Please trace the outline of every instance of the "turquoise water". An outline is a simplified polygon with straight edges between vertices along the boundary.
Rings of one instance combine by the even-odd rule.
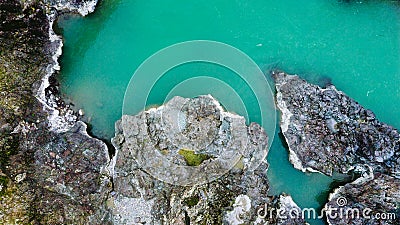
[[[400,19],[399,6],[394,3],[383,1],[367,1],[363,3],[344,3],[332,0],[292,0],[282,1],[274,0],[232,1],[154,1],[103,0],[95,13],[85,18],[74,16],[66,16],[58,21],[58,29],[64,36],[65,44],[61,61],[62,69],[60,79],[62,93],[75,104],[76,109],[82,108],[93,127],[92,132],[96,136],[107,139],[113,136],[114,123],[121,115],[125,89],[133,73],[143,61],[158,50],[179,42],[198,39],[220,41],[236,47],[247,54],[266,72],[272,68],[279,68],[290,73],[296,73],[314,83],[320,83],[328,78],[340,89],[374,112],[381,120],[399,128],[400,101]],[[149,103],[160,104],[166,99],[178,94],[188,97],[210,92],[218,98],[226,108],[242,114],[247,110],[249,121],[259,122],[259,112],[253,110],[254,97],[244,84],[234,88],[244,99],[245,108],[231,100],[234,93],[225,84],[235,84],[232,72],[214,65],[199,63],[182,65],[168,72],[167,76],[159,81],[157,88],[151,93]],[[332,179],[318,174],[305,174],[294,169],[287,159],[287,153],[278,136],[278,128],[268,158],[270,165],[268,172],[272,194],[283,192],[289,193],[301,207],[319,207],[323,202]],[[233,79],[225,82],[210,82],[204,76],[219,76]],[[171,87],[186,78],[197,77],[176,88],[170,93]]]

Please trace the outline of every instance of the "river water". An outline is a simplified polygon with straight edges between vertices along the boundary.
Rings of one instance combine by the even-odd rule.
[[[277,68],[293,74],[298,74],[310,82],[322,85],[328,81],[332,82],[336,87],[376,113],[379,119],[400,129],[400,31],[400,6],[388,1],[370,1],[349,3],[332,0],[264,0],[242,1],[238,0],[194,1],[183,0],[163,1],[103,0],[94,13],[85,18],[69,15],[62,17],[57,24],[57,31],[63,34],[65,43],[61,60],[61,75],[59,79],[63,95],[74,103],[76,109],[83,109],[92,127],[92,132],[95,136],[109,140],[113,135],[115,122],[121,115],[125,90],[132,75],[144,60],[159,50],[175,43],[193,40],[211,40],[226,43],[239,49],[251,57],[264,72]],[[167,73],[156,85],[150,96],[149,104],[159,104],[173,95],[191,97],[201,94],[212,93],[228,109],[242,114],[242,109],[229,99],[238,91],[248,110],[248,121],[260,122],[258,110],[253,110],[254,95],[233,79],[229,80],[233,72],[218,66],[205,63],[192,63],[177,67]],[[319,174],[308,174],[295,170],[288,160],[288,154],[279,136],[278,125],[268,157],[269,167],[268,174],[271,184],[271,195],[283,192],[290,194],[301,207],[320,207],[326,200],[333,179]],[[174,86],[182,81],[183,78],[198,77],[171,91]],[[211,82],[203,76],[214,77],[227,82]],[[322,222],[314,220],[314,225]],[[146,82],[145,78],[137,82]]]

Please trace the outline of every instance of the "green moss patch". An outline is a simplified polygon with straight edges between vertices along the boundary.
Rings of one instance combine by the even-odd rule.
[[[204,161],[211,158],[211,156],[204,154],[196,154],[194,151],[186,149],[180,149],[177,153],[183,156],[188,166],[197,166],[201,164]]]
[[[8,178],[5,176],[0,176],[0,197],[4,195],[6,191],[8,182]]]
[[[198,204],[199,200],[199,198],[196,194],[196,196],[192,196],[188,198],[184,199],[184,204],[190,207],[192,207]]]

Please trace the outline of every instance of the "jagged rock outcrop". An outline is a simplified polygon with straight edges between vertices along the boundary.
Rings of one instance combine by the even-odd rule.
[[[330,196],[329,201],[325,206],[325,210],[330,213],[327,214],[327,219],[329,224],[341,225],[350,224],[400,224],[400,211],[399,207],[400,199],[400,180],[383,174],[379,174],[374,177],[363,177],[358,179],[352,183],[347,184],[339,188]]]
[[[274,72],[277,94],[277,105],[282,113],[281,128],[290,150],[290,160],[297,169],[319,171],[326,174],[331,175],[333,171],[344,173],[352,169],[358,164],[368,164],[378,171],[399,177],[400,167],[400,135],[396,129],[379,121],[372,111],[366,109],[342,92],[336,90],[334,86],[323,88],[308,83],[297,76],[286,74],[282,72]]]
[[[290,154],[290,160],[296,168],[305,171],[318,171],[330,175],[334,172],[346,173],[350,170],[362,176],[353,182],[338,188],[330,197],[325,207],[327,220],[331,224],[399,224],[400,187],[399,174],[400,169],[399,134],[396,129],[377,120],[373,112],[364,108],[342,92],[336,90],[334,86],[323,88],[308,83],[297,76],[286,74],[282,72],[274,72],[273,76],[275,80],[277,92],[277,104],[282,113],[281,128],[288,145]],[[385,219],[377,218],[377,214],[385,217]]]
[[[116,134],[113,141],[116,151],[114,170],[114,192],[109,204],[113,212],[115,224],[157,224],[161,222],[165,224],[263,224],[272,218],[261,219],[256,212],[266,204],[272,205],[272,200],[268,195],[269,184],[266,176],[267,164],[263,159],[267,151],[267,137],[265,132],[258,124],[252,123],[247,128],[244,118],[224,111],[217,101],[210,96],[200,96],[193,99],[175,97],[163,106],[144,111],[134,116],[123,116],[121,120],[116,123]],[[275,206],[280,204],[278,199]]]

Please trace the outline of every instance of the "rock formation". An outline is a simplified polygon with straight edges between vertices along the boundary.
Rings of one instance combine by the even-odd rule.
[[[92,138],[86,133],[86,125],[81,122],[76,122],[76,117],[58,119],[60,125],[68,128],[61,131],[52,128],[53,124],[51,120],[61,115],[63,104],[49,104],[58,92],[54,76],[58,69],[57,58],[61,53],[61,39],[52,32],[52,23],[59,10],[78,12],[84,15],[93,10],[90,6],[97,1],[32,1],[0,0],[0,89],[1,93],[0,112],[0,224],[106,224],[111,220],[105,203],[108,195],[111,191],[110,173],[107,169],[109,157],[106,145],[100,141]]]
[[[263,224],[277,217],[261,219],[257,213],[260,208],[268,204],[272,207],[272,198],[268,197],[268,191],[269,187],[266,175],[267,163],[263,160],[267,151],[267,137],[265,132],[258,124],[252,123],[247,127],[244,118],[224,111],[217,101],[210,96],[200,96],[193,99],[175,97],[167,103],[160,107],[141,112],[134,116],[123,116],[121,120],[116,123],[116,134],[112,142],[117,150],[115,158],[114,173],[114,192],[110,202],[114,217],[115,224],[156,224],[160,223],[169,224]],[[275,201],[274,207],[294,207],[286,205],[280,205],[280,199]],[[285,224],[286,220],[282,220],[280,224]],[[193,158],[203,159],[197,161]],[[304,221],[299,219],[299,223]]]
[[[329,86],[325,89],[308,83],[297,76],[289,75],[282,72],[274,72],[277,93],[276,95],[277,105],[282,114],[281,121],[281,129],[290,149],[290,160],[297,169],[316,171],[331,175],[333,171],[345,173],[353,169],[359,164],[367,164],[375,168],[374,170],[398,176],[400,169],[400,137],[398,131],[392,127],[377,120],[373,112],[364,108],[355,101],[339,91],[333,86]]]
[[[328,213],[327,218],[329,224],[394,224],[400,224],[400,211],[399,207],[400,197],[400,180],[383,174],[368,178],[360,178],[352,183],[347,184],[337,189],[330,197],[329,202],[325,205],[325,209]]]
[[[369,110],[365,109],[355,101],[336,89],[333,85],[324,89],[315,85],[310,84],[297,76],[286,74],[282,72],[274,72],[273,76],[275,80],[277,92],[276,97],[278,107],[282,112],[281,128],[288,145],[290,154],[290,160],[296,168],[305,171],[320,172],[330,175],[334,172],[345,173],[351,172],[358,174],[360,178],[339,188],[332,193],[328,202],[325,206],[326,215],[329,224],[399,224],[400,213],[399,208],[400,203],[399,174],[400,169],[399,146],[400,141],[398,131],[390,126],[378,121],[373,113]]]

